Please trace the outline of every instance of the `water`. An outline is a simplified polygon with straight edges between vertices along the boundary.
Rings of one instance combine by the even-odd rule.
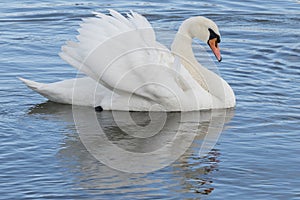
[[[300,90],[299,86],[300,66],[299,54],[300,50],[300,2],[295,0],[263,2],[255,0],[239,1],[166,1],[162,3],[158,1],[103,1],[99,3],[92,1],[45,1],[23,0],[16,2],[1,0],[0,5],[1,12],[0,17],[0,125],[1,129],[0,148],[0,199],[300,199],[300,165],[299,152]],[[197,134],[191,147],[174,163],[157,171],[149,173],[125,173],[110,168],[98,161],[87,151],[79,137],[73,120],[71,107],[48,102],[42,97],[28,90],[16,77],[20,76],[42,82],[51,82],[75,77],[76,71],[63,62],[57,55],[61,46],[66,40],[74,38],[81,18],[91,16],[92,11],[103,11],[109,7],[122,12],[132,9],[146,16],[158,31],[159,40],[166,45],[170,45],[175,32],[182,20],[191,16],[203,15],[216,21],[221,30],[222,36],[221,50],[224,62],[217,64],[222,75],[231,85],[236,93],[237,101],[237,109],[226,111],[227,121],[217,143],[207,156],[202,158],[198,154],[209,120],[202,121],[198,129],[193,129]],[[117,131],[110,112],[97,113],[98,121],[111,130],[111,139],[125,148],[138,151],[143,149]],[[176,113],[169,118],[176,121]],[[136,119],[142,117],[134,113]],[[211,116],[209,112],[203,115]]]

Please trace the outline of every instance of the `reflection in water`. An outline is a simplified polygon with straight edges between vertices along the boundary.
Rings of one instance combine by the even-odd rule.
[[[74,179],[74,188],[82,190],[90,194],[98,194],[133,195],[134,197],[143,196],[146,192],[150,196],[157,197],[167,195],[166,192],[179,193],[190,191],[194,191],[193,195],[198,194],[208,194],[214,189],[211,185],[212,181],[212,172],[218,168],[218,158],[219,152],[213,148],[219,137],[225,124],[233,117],[234,111],[230,109],[224,110],[217,110],[201,112],[173,113],[119,112],[111,112],[105,111],[97,114],[93,109],[84,107],[76,107],[72,109],[72,106],[48,102],[38,105],[32,109],[29,114],[40,114],[50,118],[55,118],[67,122],[71,133],[67,135],[58,153],[58,157],[61,163],[61,167],[67,170],[66,173],[70,173]],[[166,161],[164,157],[171,157],[178,152],[184,151],[180,156],[163,168],[151,173],[125,173],[115,169],[115,166],[108,167],[97,160],[99,160],[90,149],[86,151],[86,141],[82,141],[82,136],[73,133],[77,130],[73,124],[73,119],[74,109],[77,109],[76,113],[81,113],[80,124],[89,134],[96,142],[87,141],[93,147],[87,147],[96,149],[103,154],[107,153],[111,153],[109,148],[113,145],[125,151],[135,155],[157,152],[164,155],[157,160],[150,160],[150,162]],[[97,123],[104,131],[105,137],[110,143],[109,145],[98,140],[99,132],[95,132],[93,124],[93,115],[96,116]],[[152,124],[161,124],[161,118],[166,119],[160,131],[155,134],[147,132],[153,128]],[[147,168],[149,163],[138,163],[132,158],[123,156],[122,161],[144,166]],[[169,146],[178,139],[175,146]],[[137,137],[139,131],[142,137]],[[134,166],[130,166],[134,169],[139,169]],[[148,138],[146,134],[152,134]],[[140,128],[136,131],[135,127]]]

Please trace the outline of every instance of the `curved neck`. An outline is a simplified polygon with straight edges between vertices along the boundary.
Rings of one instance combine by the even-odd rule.
[[[205,33],[205,28],[201,24],[205,23],[206,18],[200,17],[195,17],[184,21],[180,27],[171,46],[171,50],[174,55],[179,57],[182,65],[186,68],[193,78],[199,85],[201,87],[209,93],[217,98],[221,102],[226,104],[225,99],[234,99],[234,94],[230,86],[219,76],[213,72],[207,69],[200,64],[195,57],[193,52],[192,47],[193,38],[196,37],[204,41],[208,41],[208,29]]]
[[[191,75],[197,82],[202,88],[209,92],[208,86],[207,83],[204,78],[203,70],[206,70],[199,64],[194,55],[192,48],[192,44],[193,40],[191,35],[186,31],[185,30],[180,28],[177,34],[176,35],[171,47],[171,52],[175,55],[179,57],[182,65],[186,68]]]
[[[189,20],[185,20],[179,28],[179,29],[175,37],[171,47],[171,51],[176,55],[178,55],[181,59],[183,65],[186,66],[184,63],[188,62],[186,61],[193,63],[194,65],[196,61],[197,64],[197,61],[192,50],[192,42],[194,37],[190,32],[190,28],[191,24],[190,24]]]
[[[197,62],[194,56],[194,54],[192,50],[192,43],[193,39],[188,35],[180,32],[179,30],[178,33],[176,35],[171,47],[171,51],[176,55],[178,55],[181,59],[183,61],[187,61],[192,62],[196,61]]]
[[[214,30],[218,33],[218,29],[214,22],[204,17],[199,16],[197,17],[192,17],[183,21],[183,22],[179,28],[179,29],[172,44],[171,49],[173,53],[178,55],[182,58],[186,59],[194,65],[199,65],[199,64],[194,56],[194,54],[192,48],[192,44],[193,38],[197,38],[202,41],[207,42],[209,39],[210,34],[208,30],[209,30],[209,27],[213,27]],[[184,60],[183,63],[184,65]]]

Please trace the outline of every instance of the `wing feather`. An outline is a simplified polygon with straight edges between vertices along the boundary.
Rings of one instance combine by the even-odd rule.
[[[175,93],[180,93],[180,89],[175,81],[176,77],[171,69],[174,58],[169,50],[164,46],[156,41],[155,33],[151,25],[146,18],[139,14],[132,11],[125,17],[119,13],[113,10],[109,10],[110,15],[106,15],[101,13],[94,13],[96,17],[84,19],[79,30],[78,42],[68,42],[62,47],[61,58],[90,77],[112,90],[137,95],[159,103],[162,101],[168,102]],[[168,92],[168,88],[173,90]]]

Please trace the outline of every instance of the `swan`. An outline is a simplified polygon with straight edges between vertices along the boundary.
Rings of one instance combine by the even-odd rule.
[[[220,33],[216,24],[210,19],[200,16],[192,17],[184,20],[179,29],[171,46],[171,50],[157,41],[155,33],[149,21],[141,15],[132,11],[125,16],[114,10],[109,10],[109,14],[94,12],[95,16],[83,19],[78,32],[77,41],[68,41],[63,45],[59,56],[72,66],[76,68],[86,76],[48,84],[40,83],[22,78],[18,78],[30,88],[53,102],[83,106],[92,106],[100,110],[143,111],[187,111],[204,110],[235,107],[236,102],[234,92],[227,82],[219,76],[198,63],[191,48],[194,37],[208,44],[218,61],[222,60],[219,47],[220,39]]]

